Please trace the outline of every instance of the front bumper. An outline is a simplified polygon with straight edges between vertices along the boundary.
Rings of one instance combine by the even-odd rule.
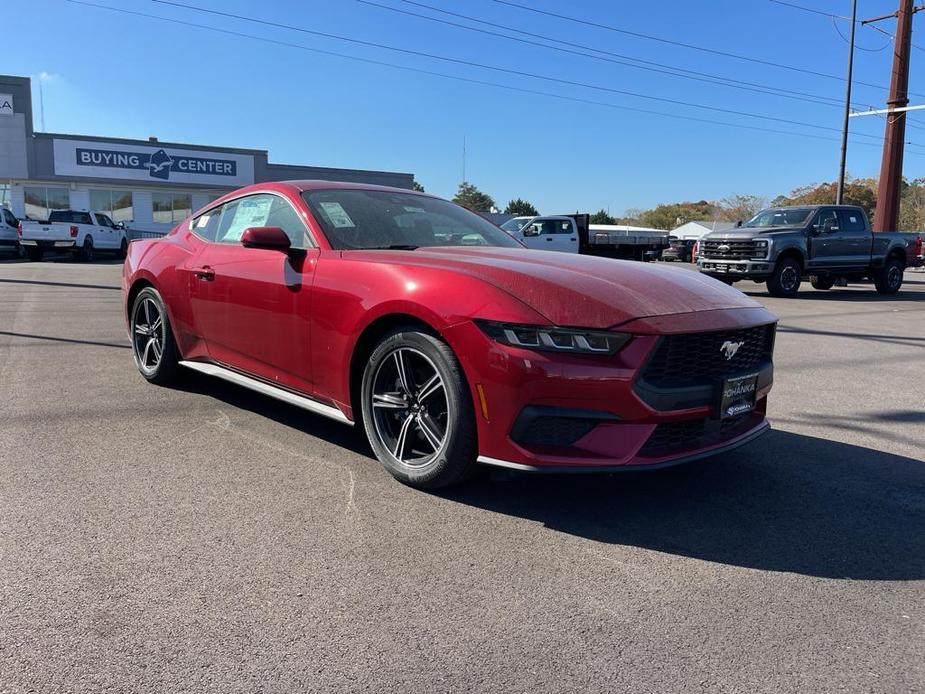
[[[772,273],[775,264],[768,259],[734,260],[698,258],[697,263],[699,270],[706,274],[733,277],[739,276],[743,277],[768,276]]]
[[[701,397],[690,400],[689,389],[675,400],[663,393],[655,399],[640,378],[668,323],[679,323],[677,333],[692,332],[697,321],[704,332],[753,327],[757,319],[767,324],[775,319],[762,308],[712,312],[712,325],[704,319],[633,321],[635,338],[615,356],[584,356],[526,350],[498,344],[484,335],[473,323],[456,325],[445,334],[463,365],[471,389],[478,424],[479,460],[483,463],[524,470],[591,471],[656,468],[704,457],[745,444],[769,428],[765,418],[767,399],[773,380],[773,365],[769,362],[754,370],[758,375],[754,410],[734,420],[718,419],[720,380],[712,387],[695,389]]]

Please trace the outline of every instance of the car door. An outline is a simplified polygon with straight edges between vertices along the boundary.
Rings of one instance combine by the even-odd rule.
[[[305,392],[312,392],[312,378],[309,356],[311,289],[318,252],[307,229],[292,204],[281,195],[262,193],[236,199],[200,215],[191,222],[191,231],[206,241],[186,264],[190,292],[190,308],[194,324],[212,359],[274,383]],[[287,254],[277,250],[246,248],[239,243],[245,228],[276,225],[286,232],[294,249],[305,249],[305,255]]]
[[[553,251],[578,252],[578,235],[574,228],[574,223],[569,219],[542,219],[532,222],[529,226],[530,232],[524,234],[524,243],[530,248]]]
[[[872,240],[871,232],[860,210],[852,209],[841,209],[839,213],[840,222],[836,242],[840,265],[847,269],[866,269],[870,263]]]
[[[0,214],[2,214],[2,220],[0,220],[0,245],[12,246],[16,244],[18,240],[18,231],[17,233],[18,221],[13,214],[8,209],[0,208]]]
[[[105,248],[114,248],[118,246],[118,242],[116,239],[118,235],[114,228],[114,224],[110,218],[106,215],[101,213],[94,213],[97,224],[97,235],[99,239],[98,247]]]
[[[823,208],[818,211],[810,229],[809,244],[810,251],[808,263],[809,269],[821,267],[829,268],[838,266],[840,251],[838,232],[839,232],[839,220],[835,208]]]

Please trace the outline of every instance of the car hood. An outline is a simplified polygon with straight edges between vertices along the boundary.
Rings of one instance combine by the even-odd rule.
[[[722,240],[751,239],[761,235],[772,233],[791,232],[795,232],[802,231],[804,227],[783,226],[777,227],[746,228],[742,227],[722,232],[712,232],[703,236],[701,240],[711,240],[709,241]]]
[[[408,266],[427,266],[469,275],[491,284],[522,301],[556,325],[593,328],[608,328],[634,319],[711,310],[761,307],[758,303],[731,287],[689,269],[565,253],[520,249],[456,247],[426,248],[410,251],[351,251],[350,259],[359,259],[358,253],[373,262],[393,262]]]

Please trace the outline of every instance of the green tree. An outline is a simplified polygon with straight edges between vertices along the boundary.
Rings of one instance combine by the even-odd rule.
[[[489,212],[495,203],[492,197],[480,191],[477,187],[470,183],[466,182],[461,182],[459,186],[457,193],[453,198],[453,202],[476,212]]]
[[[639,215],[639,225],[652,228],[670,230],[690,221],[705,220],[712,219],[716,213],[716,206],[702,199],[698,202],[687,202],[659,205],[654,209],[643,212]]]
[[[608,214],[606,210],[601,209],[591,215],[589,220],[591,224],[613,225],[617,223],[614,217]]]
[[[504,210],[504,214],[511,214],[517,216],[538,216],[539,212],[529,201],[518,198],[509,202]]]
[[[765,198],[755,195],[741,194],[735,194],[720,200],[717,204],[717,218],[722,221],[734,222],[739,220],[746,221],[753,217],[757,212],[766,207],[767,201]]]
[[[412,190],[419,192],[425,192],[425,188],[416,180],[414,180],[412,184]]]
[[[804,186],[796,188],[787,196],[781,196],[774,201],[784,205],[807,205],[834,204],[836,199],[837,186],[836,182],[824,182],[819,184]],[[856,205],[864,208],[868,216],[872,220],[874,216],[876,206],[877,188],[875,179],[856,179],[846,181],[843,198],[845,204]]]

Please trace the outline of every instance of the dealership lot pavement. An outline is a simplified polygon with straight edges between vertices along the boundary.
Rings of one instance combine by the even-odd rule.
[[[182,390],[148,386],[134,370],[120,313],[119,264],[0,262],[0,692],[584,691],[839,691],[908,692],[925,690],[925,273],[910,273],[904,293],[884,301],[867,286],[803,292],[798,300],[771,300],[756,284],[740,284],[781,317],[770,417],[775,430],[746,449],[685,467],[645,474],[483,480],[443,494],[419,493],[395,483],[373,459],[359,432],[191,372]]]

